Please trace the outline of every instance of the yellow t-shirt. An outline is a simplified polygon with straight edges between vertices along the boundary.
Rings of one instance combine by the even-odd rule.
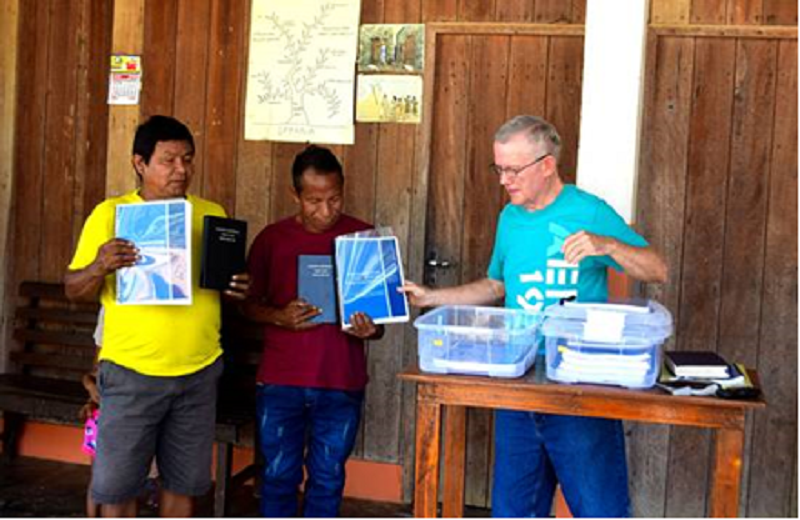
[[[200,250],[205,215],[225,216],[224,208],[214,203],[189,195],[187,199],[192,206],[192,304],[188,306],[166,305],[116,305],[116,274],[107,275],[100,297],[105,310],[105,320],[100,360],[108,360],[142,374],[153,376],[180,376],[194,373],[214,362],[222,353],[220,342],[220,296],[218,291],[199,288]],[[94,261],[101,246],[115,236],[115,211],[117,205],[144,201],[135,190],[120,197],[108,199],[97,206],[84,225],[73,260],[69,266],[70,270],[83,269]]]

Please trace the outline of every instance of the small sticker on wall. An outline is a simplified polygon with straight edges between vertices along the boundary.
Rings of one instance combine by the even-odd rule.
[[[112,55],[110,61],[109,91],[108,98],[108,104],[113,105],[137,105],[139,101],[142,83],[141,56],[127,55]]]

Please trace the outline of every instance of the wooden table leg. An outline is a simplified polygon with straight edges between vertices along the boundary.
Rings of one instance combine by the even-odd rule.
[[[466,408],[462,406],[446,406],[445,410],[444,427],[445,432],[444,441],[444,467],[442,516],[449,518],[462,518],[464,506],[465,461],[466,415]]]
[[[418,393],[416,426],[414,516],[418,518],[432,518],[437,516],[437,504],[438,500],[441,412],[441,407],[439,403],[427,400]],[[421,385],[418,390],[422,390],[425,386]]]
[[[729,518],[738,516],[742,464],[743,462],[744,431],[740,429],[719,429],[716,433],[715,453],[711,494],[710,509],[709,513],[711,517],[725,517]]]

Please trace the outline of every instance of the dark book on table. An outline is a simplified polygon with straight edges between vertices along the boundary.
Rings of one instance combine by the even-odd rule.
[[[321,309],[322,313],[309,321],[315,323],[327,323],[332,324],[337,323],[336,302],[336,295],[333,258],[329,255],[299,255],[298,260],[298,297],[311,304]]]
[[[246,251],[247,223],[241,220],[212,216],[204,216],[204,223],[201,262],[200,287],[222,291],[228,288],[233,275],[246,272]]]
[[[726,360],[716,353],[709,351],[671,351],[665,353],[667,366],[677,377],[716,378],[725,378],[730,376],[729,365]]]

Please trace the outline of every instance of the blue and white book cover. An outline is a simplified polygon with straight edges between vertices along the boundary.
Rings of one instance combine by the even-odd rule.
[[[322,313],[309,320],[313,323],[322,323],[335,324],[337,320],[336,295],[333,260],[331,255],[298,255],[298,297],[321,309]]]
[[[119,269],[116,274],[117,303],[125,305],[188,305],[192,304],[191,238],[192,206],[185,199],[171,199],[160,201],[127,204],[116,206],[116,237],[131,241],[138,248],[140,257],[135,266]]]
[[[409,318],[408,302],[405,294],[397,291],[403,283],[402,263],[397,238],[392,236],[362,236],[344,235],[335,239],[335,255],[339,308],[343,328],[350,328],[350,316],[356,312],[364,312],[377,324],[408,322]]]

